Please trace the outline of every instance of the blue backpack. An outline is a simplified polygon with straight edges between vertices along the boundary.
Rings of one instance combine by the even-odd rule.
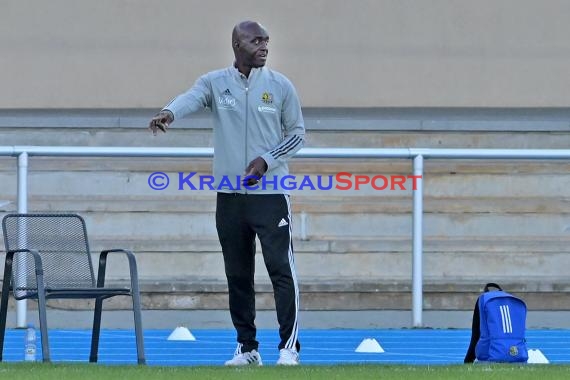
[[[479,361],[496,362],[525,362],[529,359],[525,336],[527,307],[524,301],[502,290],[500,286],[494,283],[488,283],[484,289],[484,293],[479,296],[475,306],[473,317],[471,342],[464,360],[465,363],[473,362],[475,358]],[[489,291],[490,287],[498,288],[498,291]]]

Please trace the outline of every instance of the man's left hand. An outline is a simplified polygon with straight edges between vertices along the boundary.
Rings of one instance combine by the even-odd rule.
[[[261,178],[266,172],[268,168],[267,164],[263,158],[260,156],[250,162],[246,169],[244,174],[243,185],[246,186],[252,186],[258,183]]]

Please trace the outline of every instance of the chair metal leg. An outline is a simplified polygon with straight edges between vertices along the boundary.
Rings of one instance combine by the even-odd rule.
[[[129,266],[131,283],[131,290],[133,305],[134,320],[137,352],[137,358],[138,364],[146,364],[144,349],[144,341],[142,323],[141,311],[140,292],[138,280],[138,273],[137,266],[134,254],[130,251],[127,251],[127,257],[129,262]]]
[[[37,293],[39,318],[41,338],[42,352],[43,362],[50,362],[50,355],[48,333],[47,317],[46,294],[43,276],[43,266],[41,257],[38,251],[34,249],[29,250],[33,257],[35,265],[35,273],[37,289]]]
[[[137,353],[137,360],[138,364],[146,364],[145,356],[144,351],[144,344],[142,323],[141,312],[140,300],[140,296],[137,288],[136,293],[133,289],[132,293],[134,320],[136,341]]]
[[[36,276],[38,287],[38,307],[40,328],[41,340],[43,362],[51,362],[50,354],[48,334],[47,315],[47,311],[45,294],[45,290],[43,282],[43,274],[36,274]]]
[[[98,352],[100,333],[101,322],[102,308],[103,298],[100,297],[95,300],[95,306],[93,324],[92,334],[90,355],[89,360],[91,362],[97,362],[98,358]]]
[[[89,360],[91,362],[97,362],[98,358],[98,351],[100,334],[101,320],[103,297],[98,297],[95,301],[95,305],[94,314],[92,334],[90,355]],[[107,258],[108,252],[104,251],[100,254],[99,261],[97,280],[97,288],[103,288],[105,284],[105,278]]]
[[[9,296],[10,287],[12,272],[13,254],[9,252],[6,257],[5,262],[1,301],[0,302],[0,363],[3,358],[3,354],[5,334],[7,313]]]

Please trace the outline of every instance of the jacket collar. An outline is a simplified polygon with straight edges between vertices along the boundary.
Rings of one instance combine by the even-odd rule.
[[[257,68],[252,68],[249,77],[246,77],[240,72],[239,71],[235,65],[235,60],[234,62],[230,68],[230,70],[235,77],[241,80],[247,80],[250,84],[254,82],[257,77],[261,74],[265,67]]]

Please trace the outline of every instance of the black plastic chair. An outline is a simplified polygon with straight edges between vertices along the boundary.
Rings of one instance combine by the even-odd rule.
[[[134,254],[130,251],[122,249],[103,250],[100,254],[97,280],[95,279],[84,220],[81,216],[74,214],[50,213],[30,213],[26,214],[7,214],[2,221],[2,225],[6,254],[0,309],[0,362],[3,354],[9,293],[11,290],[16,300],[29,299],[37,299],[39,316],[43,361],[50,362],[46,308],[46,299],[94,299],[95,303],[91,347],[89,361],[97,363],[103,300],[115,296],[132,296],[138,364],[145,364],[140,301],[137,267]],[[130,287],[105,287],[105,276],[108,253],[123,253],[127,256],[130,272]]]

